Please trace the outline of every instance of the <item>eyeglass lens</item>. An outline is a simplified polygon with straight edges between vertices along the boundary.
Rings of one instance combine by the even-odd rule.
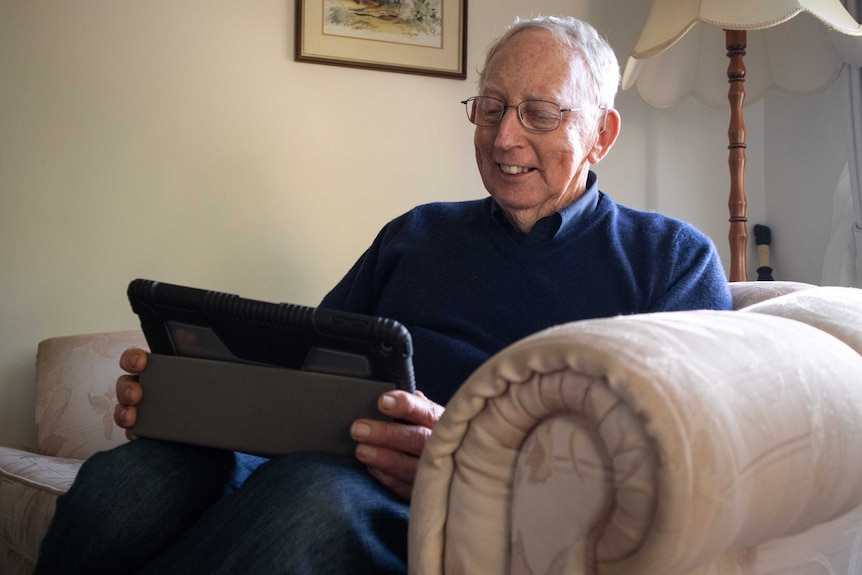
[[[555,130],[560,124],[561,116],[561,108],[556,103],[538,100],[526,100],[517,105],[517,110],[519,119],[524,127],[532,130],[543,131]],[[515,106],[508,106],[501,100],[491,97],[478,96],[465,101],[468,119],[477,126],[489,127],[499,125],[507,109]]]

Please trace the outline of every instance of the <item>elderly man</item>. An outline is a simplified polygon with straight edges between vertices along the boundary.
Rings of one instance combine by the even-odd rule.
[[[656,311],[730,307],[730,299],[723,272],[711,242],[689,225],[666,217],[621,207],[600,191],[590,166],[605,157],[620,132],[620,114],[612,107],[620,73],[613,51],[591,26],[573,19],[542,18],[518,22],[489,49],[477,95],[464,101],[469,121],[476,125],[474,140],[478,169],[490,197],[480,201],[423,205],[390,222],[340,283],[324,299],[321,306],[397,319],[413,334],[417,382],[422,393],[385,393],[379,400],[380,410],[395,421],[357,420],[350,431],[357,444],[356,459],[298,452],[267,460],[227,452],[142,439],[93,457],[83,466],[72,490],[58,501],[57,514],[42,547],[38,573],[84,572],[89,573],[404,573],[409,502],[418,459],[445,402],[469,374],[488,357],[518,339],[555,324],[588,318]],[[118,380],[117,424],[131,428],[142,393],[135,376],[146,368],[146,353],[129,349],[120,363],[130,374]]]

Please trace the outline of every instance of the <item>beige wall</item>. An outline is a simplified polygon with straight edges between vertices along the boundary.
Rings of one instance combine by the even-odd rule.
[[[474,168],[471,130],[457,101],[475,93],[476,70],[486,45],[517,15],[570,14],[590,20],[608,35],[623,63],[645,20],[650,3],[625,0],[473,0],[470,5],[468,79],[460,81],[293,62],[293,2],[286,0],[78,0],[0,0],[0,413],[0,445],[32,445],[33,363],[37,341],[52,336],[136,327],[123,291],[131,278],[144,277],[242,293],[250,297],[315,304],[356,259],[386,221],[418,203],[481,197],[485,194]],[[624,117],[622,139],[599,168],[602,187],[622,203],[663,211],[695,223],[714,238],[726,260],[726,115],[689,101],[671,110],[651,110],[632,92],[617,101]],[[755,104],[748,113],[750,212],[755,222],[763,216],[763,104]]]

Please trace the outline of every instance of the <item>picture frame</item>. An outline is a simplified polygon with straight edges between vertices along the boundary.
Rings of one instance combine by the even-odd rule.
[[[466,79],[467,15],[467,0],[296,0],[295,61],[459,79]]]

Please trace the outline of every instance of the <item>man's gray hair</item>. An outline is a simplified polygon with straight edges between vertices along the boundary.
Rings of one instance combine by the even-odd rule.
[[[514,36],[526,30],[537,29],[546,30],[567,46],[578,52],[583,58],[590,77],[586,87],[588,96],[592,96],[594,103],[612,110],[614,106],[614,100],[620,84],[620,70],[618,61],[612,47],[590,24],[572,17],[560,17],[546,16],[525,20],[517,19],[504,34],[492,43],[489,47],[483,67],[480,72],[479,85],[480,89],[484,86],[485,74],[488,64],[501,46]]]

